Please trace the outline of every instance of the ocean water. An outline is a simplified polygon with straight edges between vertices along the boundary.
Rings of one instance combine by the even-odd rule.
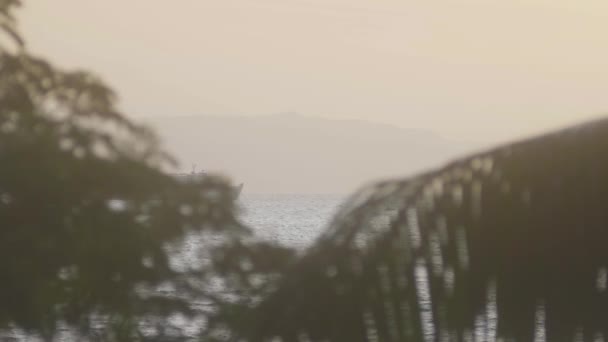
[[[271,240],[283,245],[303,249],[311,245],[318,236],[324,231],[334,215],[346,198],[346,195],[318,194],[249,194],[243,193],[237,201],[241,211],[240,216],[243,222],[250,227],[261,237],[267,240]]]
[[[347,197],[343,195],[334,195],[270,194],[252,194],[242,193],[238,200],[239,213],[241,220],[263,239],[270,240],[280,244],[302,250],[311,245],[327,226],[334,214]],[[16,330],[0,332],[0,341],[26,341],[37,342],[42,340],[35,336],[24,334],[21,330]],[[68,330],[60,328],[55,341],[61,342],[74,341]]]
[[[238,201],[239,213],[241,220],[263,239],[274,241],[277,243],[302,250],[314,243],[315,239],[326,229],[332,218],[346,200],[346,196],[342,195],[266,194],[242,194]],[[420,305],[423,309],[422,316],[430,312],[428,288],[426,269],[422,267],[417,267],[416,276],[417,287],[421,289],[421,301]],[[17,330],[8,332],[0,333],[0,341],[28,341],[37,342],[42,340]],[[434,340],[432,320],[427,322],[423,322],[423,330],[427,340]],[[60,342],[75,341],[68,330],[61,329],[55,341]],[[192,330],[191,338],[195,338],[201,326],[197,323],[186,330]],[[544,322],[540,322],[537,328],[539,334],[544,333]],[[192,323],[172,322],[177,326],[188,326]],[[475,329],[475,334],[486,332],[485,328]],[[534,341],[543,341],[542,337]]]

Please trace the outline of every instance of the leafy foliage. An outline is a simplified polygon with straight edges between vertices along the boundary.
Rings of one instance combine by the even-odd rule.
[[[608,238],[608,160],[608,119],[495,149],[459,160],[441,169],[404,180],[384,182],[365,189],[353,198],[317,245],[287,273],[276,291],[254,310],[252,329],[244,334],[251,341],[273,340],[282,341],[306,340],[319,341],[539,341],[581,341],[604,340],[608,335],[608,250],[605,245]]]
[[[162,169],[175,163],[160,147],[155,135],[147,128],[132,122],[117,110],[115,93],[93,74],[83,71],[64,71],[28,53],[16,29],[12,12],[21,2],[14,0],[0,1],[0,25],[16,48],[0,45],[0,276],[0,328],[17,328],[51,340],[59,327],[68,327],[81,337],[131,341],[183,336],[180,325],[172,326],[166,322],[176,317],[194,320],[211,329],[225,320],[227,309],[234,313],[235,305],[253,297],[249,285],[252,275],[263,270],[271,271],[290,260],[291,252],[245,238],[250,233],[236,218],[231,188],[227,182],[215,176],[186,184],[166,175]],[[260,258],[258,251],[265,253],[271,251],[281,257],[276,261]]]

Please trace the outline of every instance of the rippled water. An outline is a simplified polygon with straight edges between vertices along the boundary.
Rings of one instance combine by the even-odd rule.
[[[288,246],[302,249],[310,245],[325,228],[346,196],[338,195],[263,194],[242,194],[238,201],[241,220],[263,238]],[[36,342],[41,340],[33,336],[27,336],[18,331],[0,333],[0,341],[29,341]],[[67,330],[59,329],[59,336],[54,340],[60,342],[75,341]]]
[[[345,199],[344,195],[325,195],[278,194],[268,195],[243,194],[238,201],[242,211],[241,216],[244,222],[263,238],[273,240],[285,245],[302,249],[310,245],[320,233],[324,230],[334,214]]]

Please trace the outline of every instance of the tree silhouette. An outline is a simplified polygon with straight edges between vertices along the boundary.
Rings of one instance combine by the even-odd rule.
[[[59,327],[67,328],[80,339],[123,340],[127,341],[178,338],[183,332],[180,327],[166,323],[170,317],[197,320],[212,334],[218,334],[225,320],[235,319],[237,305],[246,304],[264,291],[260,271],[268,276],[290,260],[290,251],[245,238],[251,234],[236,218],[231,188],[227,181],[212,176],[184,184],[161,172],[175,162],[161,148],[155,135],[148,129],[129,120],[117,110],[115,93],[98,78],[89,72],[60,70],[43,59],[30,55],[17,30],[13,12],[21,3],[16,0],[0,1],[0,26],[8,39],[0,47],[0,278],[0,329],[16,329],[51,340]]]
[[[365,189],[351,199],[322,238],[280,281],[278,288],[252,312],[250,330],[243,333],[249,341],[361,341],[604,341],[608,336],[608,250],[605,245],[608,240],[608,120],[602,120],[526,141],[508,145],[458,160],[441,169],[400,181],[387,181]]]

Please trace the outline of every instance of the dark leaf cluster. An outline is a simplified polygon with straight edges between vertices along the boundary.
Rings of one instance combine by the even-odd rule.
[[[243,334],[251,341],[593,341],[604,341],[608,336],[608,176],[608,120],[601,120],[519,143],[510,144],[454,162],[443,168],[405,180],[383,182],[365,189],[355,196],[335,220],[331,228],[306,255],[287,272],[275,291],[253,311],[253,329]]]
[[[1,334],[12,330],[50,340],[61,330],[70,333],[71,339],[108,341],[163,340],[184,338],[184,326],[192,322],[204,331],[233,318],[249,298],[262,295],[271,275],[290,260],[291,252],[252,240],[249,231],[237,220],[232,188],[227,181],[215,176],[189,182],[180,181],[162,171],[175,163],[161,148],[151,130],[130,120],[116,109],[116,94],[95,75],[84,71],[64,71],[29,53],[17,32],[12,12],[20,1],[0,0],[0,25],[18,49],[0,46],[0,328]]]

